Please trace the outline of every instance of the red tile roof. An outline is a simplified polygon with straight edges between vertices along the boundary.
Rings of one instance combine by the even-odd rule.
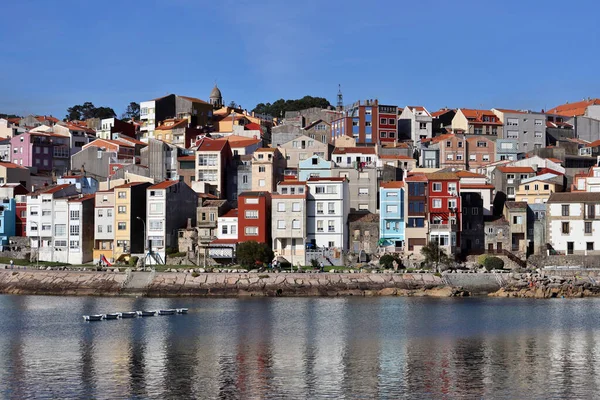
[[[560,176],[564,175],[564,174],[555,170],[548,168],[542,168],[541,170],[537,172],[538,177],[540,175],[542,175],[548,173],[554,174]]]
[[[249,139],[245,140],[242,140],[230,142],[231,149],[232,148],[239,148],[252,146],[262,142],[262,140],[258,139]]]
[[[484,175],[468,171],[462,170],[454,172],[456,175],[462,178],[486,178],[486,176]]]
[[[426,175],[421,173],[413,174],[409,173],[406,179],[404,180],[407,182],[427,182],[428,180]]]
[[[10,169],[28,169],[24,167],[16,164],[15,163],[0,161],[0,166]]]
[[[596,98],[572,103],[568,103],[561,105],[555,107],[547,111],[547,114],[555,114],[565,116],[580,116],[585,115],[588,106],[593,105],[600,105],[600,99]]]
[[[341,182],[346,181],[346,178],[344,177],[310,177],[308,181],[309,182],[327,181],[336,182]]]
[[[180,182],[177,180],[167,180],[151,186],[147,188],[150,189],[165,189],[171,186],[175,185]]]
[[[123,140],[138,145],[142,145],[147,146],[147,143],[141,141],[131,137],[124,135],[120,136],[119,136],[118,140]]]
[[[408,160],[417,161],[412,157],[404,155],[380,155],[379,158],[382,159],[393,159],[404,160]]]
[[[244,124],[244,129],[247,130],[256,130],[261,131],[261,127],[259,124],[252,122],[245,125]]]
[[[376,154],[375,148],[373,147],[336,147],[333,152],[333,154]]]
[[[380,184],[380,187],[383,188],[390,189],[394,189],[403,188],[405,184],[404,183],[403,181],[391,181],[389,182],[385,182]]]
[[[529,167],[508,166],[507,166],[500,166],[496,168],[503,173],[534,173],[535,171],[533,168]]]
[[[296,185],[305,186],[306,184],[306,182],[305,181],[291,180],[285,180],[278,183],[280,185]]]
[[[432,117],[438,117],[442,115],[451,111],[456,111],[453,109],[441,109],[437,111],[431,113]]]
[[[186,119],[171,119],[163,121],[163,124],[155,128],[155,130],[168,130],[186,127],[188,122]]]
[[[187,156],[182,156],[177,158],[178,161],[195,161],[195,156],[193,155],[189,155]]]
[[[274,152],[278,149],[274,148],[270,148],[262,147],[264,148],[260,148],[256,150],[254,151],[256,152]]]
[[[463,108],[459,110],[464,114],[467,119],[475,119],[473,120],[469,120],[469,123],[476,123],[491,124],[502,125],[498,118],[494,112],[490,110],[466,109]],[[496,122],[488,121],[483,121],[483,117],[488,117],[493,118]]]
[[[213,244],[236,244],[238,243],[238,239],[216,239],[209,243],[212,245]]]
[[[223,218],[237,218],[238,216],[238,209],[232,209],[228,211],[228,212],[221,216]]]
[[[28,196],[43,194],[53,194],[57,192],[70,186],[72,185],[70,184],[60,184],[62,185],[51,186],[44,188],[38,190],[29,194]]]
[[[117,186],[113,187],[113,189],[118,189],[131,188],[131,187],[146,183],[148,182],[130,182]]]
[[[14,124],[18,124],[20,122],[21,118],[17,117],[13,117],[15,118],[8,118],[7,121]]]
[[[461,189],[495,189],[495,186],[490,184],[461,184]]]
[[[40,122],[49,121],[55,123],[59,122],[60,121],[56,118],[52,116],[36,116],[35,118]]]
[[[225,140],[221,140],[203,139],[199,145],[197,150],[200,152],[205,151],[222,151],[228,143],[229,142]]]
[[[69,202],[83,202],[89,200],[91,200],[95,198],[95,194],[89,194],[87,195],[74,197],[70,199],[69,198]]]

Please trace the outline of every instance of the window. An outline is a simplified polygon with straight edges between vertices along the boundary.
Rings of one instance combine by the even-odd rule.
[[[102,209],[98,209],[98,217],[102,218],[103,216],[103,211]]]
[[[259,199],[257,198],[245,198],[245,204],[259,204]]]
[[[301,210],[301,203],[297,202],[294,202],[292,205],[292,211],[295,212],[300,212]]]
[[[569,205],[562,205],[561,209],[562,213],[562,216],[569,216]]]
[[[380,118],[380,124],[382,125],[386,125],[387,123],[387,119],[385,118]]]
[[[316,186],[315,191],[318,195],[319,194],[325,193],[325,187],[323,186]]]
[[[49,210],[42,210],[42,216],[49,216],[51,215],[51,211]]]
[[[331,202],[329,202],[328,205],[328,214],[335,214],[335,203]]]
[[[484,161],[488,161],[490,160],[490,156],[488,154],[484,154],[483,156],[482,154],[482,160]]]
[[[420,122],[419,124],[419,128],[420,130],[424,130],[427,129],[427,124],[423,122]]]
[[[335,232],[335,221],[331,220],[329,220],[328,223],[328,232]]]
[[[102,233],[103,231],[102,225],[98,225],[97,227],[97,231],[98,233]]]
[[[535,122],[535,126],[543,126],[543,120],[539,119],[536,119]]]
[[[107,233],[112,233],[112,225],[107,225]]]
[[[562,222],[562,229],[561,229],[563,234],[568,234],[570,230],[569,223],[570,222]]]
[[[417,228],[420,227],[424,227],[424,218],[408,218],[408,227],[413,227]]]
[[[448,202],[448,207],[451,209],[456,209],[457,207],[457,200],[455,199],[449,199]]]
[[[55,225],[55,235],[58,236],[65,236],[66,234],[66,225],[64,224],[59,224]]]
[[[432,206],[432,208],[441,208],[442,206],[442,200],[440,199],[433,199]]]
[[[79,210],[72,210],[70,213],[70,219],[73,220],[79,220]]]
[[[126,230],[126,222],[118,222],[118,230]]]
[[[451,141],[447,141],[446,143],[446,147],[449,148],[451,147],[452,143]]]
[[[302,228],[300,226],[300,221],[298,220],[293,220],[292,223],[292,229],[298,229]]]
[[[592,232],[592,223],[590,222],[585,222],[585,233],[587,234],[591,234]]]
[[[514,131],[508,130],[507,133],[507,138],[510,139],[518,139],[518,131]],[[511,148],[509,147],[504,147],[503,145],[503,148]]]
[[[71,249],[79,249],[79,241],[77,240],[71,240],[69,243],[70,250]]]
[[[369,189],[367,188],[359,188],[359,193],[358,191],[359,196],[363,195],[368,196],[369,194]]]
[[[286,209],[285,204],[284,202],[278,202],[278,206],[277,211],[280,212],[285,212]]]
[[[121,214],[125,214],[126,212],[126,206],[118,206],[118,213]]]
[[[386,212],[389,213],[397,213],[398,211],[398,206],[396,205],[387,205],[386,208]]]
[[[462,153],[458,153],[456,157],[457,160],[463,160],[463,155]]]
[[[431,189],[435,192],[441,192],[442,190],[442,184],[438,182],[437,183],[433,183],[433,189]]]
[[[383,131],[381,132],[380,133],[380,137],[382,138],[386,138],[387,136],[387,132]]]
[[[237,229],[236,225],[231,225],[231,233],[232,235],[237,234]]]
[[[67,241],[65,240],[55,240],[54,245],[56,247],[66,247],[67,245]]]
[[[325,188],[327,188],[326,191],[327,194],[337,194],[337,187],[335,186],[330,185]],[[363,179],[362,174],[364,173],[359,173],[359,179]]]
[[[79,235],[80,229],[79,225],[70,225],[70,235]]]
[[[594,242],[586,242],[586,250],[591,251],[595,250],[594,249]]]
[[[259,187],[264,187],[266,184],[264,179],[259,179],[258,183],[259,185]]]
[[[472,161],[476,161],[476,154],[470,154],[469,156],[469,160]]]
[[[520,125],[517,123],[519,122],[518,119],[514,118],[508,118],[507,121],[507,126],[516,126]]]
[[[198,166],[217,166],[218,160],[218,155],[214,154],[199,154],[198,157]]]
[[[150,203],[149,212],[152,214],[158,214],[163,212],[163,203]]]
[[[371,121],[366,121],[365,124],[366,128],[367,127],[373,126],[372,125]]]
[[[524,190],[529,191],[530,190],[530,186],[528,185],[524,185]]]
[[[323,224],[324,226],[323,220],[318,220],[317,223],[317,232],[323,232],[324,230]]]
[[[520,216],[513,216],[513,224],[519,225],[522,224],[522,217]]]
[[[472,215],[478,215],[479,209],[474,207],[472,209]]]
[[[266,172],[266,167],[264,166],[259,166],[259,173],[263,173]]]
[[[386,193],[386,197],[398,197],[398,192],[394,191],[387,191]]]
[[[124,191],[119,191],[118,194],[118,198],[123,199],[127,198],[126,197],[126,192]]]
[[[157,220],[150,220],[149,223],[149,230],[162,230],[163,228],[163,221]]]
[[[543,133],[539,131],[535,131],[534,136],[536,138],[541,138],[543,137]]]
[[[223,225],[222,228],[222,234],[228,234],[228,227],[227,225]]]
[[[454,158],[453,154],[452,153],[448,153],[450,154],[447,154],[447,160],[453,160]]]
[[[245,217],[248,219],[258,219],[259,217],[259,215],[258,210],[246,210],[245,213]]]

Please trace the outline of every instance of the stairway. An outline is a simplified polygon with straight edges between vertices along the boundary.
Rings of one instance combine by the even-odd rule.
[[[140,294],[144,294],[147,288],[150,284],[154,278],[155,273],[154,271],[146,272],[138,272],[130,271],[129,275],[122,288],[121,293]]]

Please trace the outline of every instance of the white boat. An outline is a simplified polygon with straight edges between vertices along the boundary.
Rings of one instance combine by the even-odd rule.
[[[173,315],[175,314],[177,310],[175,309],[162,309],[158,311],[159,316],[160,315]]]
[[[154,311],[137,311],[137,314],[142,317],[153,316],[155,316],[157,312],[158,311],[152,310]]]
[[[178,308],[180,309],[176,309],[177,314],[187,314],[188,312],[188,308]]]
[[[134,311],[132,312],[126,312],[118,313],[121,318],[134,318],[138,316],[138,312]]]
[[[83,317],[85,321],[99,321],[103,319],[104,317],[104,315],[99,314],[97,315],[84,315]]]

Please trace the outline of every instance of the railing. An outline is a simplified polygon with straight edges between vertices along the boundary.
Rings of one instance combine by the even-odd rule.
[[[430,230],[443,230],[454,231],[452,232],[458,231],[458,225],[456,224],[438,224],[432,223],[428,226],[430,226]]]
[[[512,253],[506,250],[503,250],[503,255],[504,255],[510,259],[512,261],[516,263],[522,268],[526,268],[527,264],[527,262],[521,259]]]

